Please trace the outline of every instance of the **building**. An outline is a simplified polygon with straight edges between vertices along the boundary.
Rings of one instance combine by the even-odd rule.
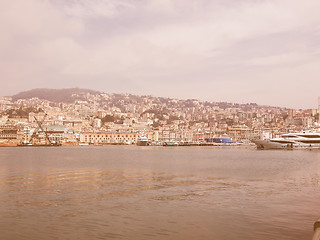
[[[102,123],[101,119],[97,118],[96,117],[93,121],[93,127],[97,128],[101,128],[102,124]]]
[[[33,123],[32,122],[40,121],[40,122],[44,120],[46,115],[46,113],[42,112],[37,113],[31,112],[30,114],[29,112],[29,116],[28,118],[29,122]]]
[[[320,123],[320,95],[318,98],[318,120]]]
[[[134,144],[137,142],[139,135],[138,133],[127,133],[129,132],[123,133],[118,133],[98,132],[88,132],[84,133],[81,133],[80,138],[80,142],[95,144]]]
[[[5,142],[16,143],[18,144],[21,143],[23,136],[23,130],[21,131],[17,126],[9,125],[1,125],[0,128],[0,138],[1,142]]]

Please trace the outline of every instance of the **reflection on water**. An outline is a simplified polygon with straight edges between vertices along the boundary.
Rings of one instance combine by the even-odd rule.
[[[253,150],[212,149],[205,152],[201,148],[189,149],[184,153],[179,150],[170,151],[171,158],[166,158],[168,150],[151,149],[146,155],[146,159],[142,159],[137,149],[108,148],[80,150],[97,157],[86,158],[67,148],[54,153],[55,159],[50,153],[38,152],[43,156],[34,162],[35,152],[28,156],[25,151],[18,153],[8,149],[0,153],[0,219],[1,239],[188,239],[311,239],[313,222],[320,214],[318,205],[320,176],[318,160],[318,153],[266,152],[271,162],[260,161],[265,155]],[[200,155],[194,168],[190,169],[186,165],[191,162],[190,154]],[[241,165],[233,159],[240,155],[246,156]],[[121,162],[112,162],[121,154]],[[49,166],[39,161],[51,161]],[[234,165],[239,166],[239,174],[235,170]],[[109,154],[100,162],[106,152]],[[274,155],[274,160],[270,159],[270,154]],[[8,157],[12,157],[12,162],[8,162]],[[289,166],[282,162],[293,163]]]

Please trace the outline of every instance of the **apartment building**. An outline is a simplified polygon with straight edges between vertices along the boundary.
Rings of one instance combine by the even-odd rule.
[[[80,141],[85,143],[100,144],[134,144],[137,142],[139,135],[138,133],[118,133],[98,132],[86,132],[80,134]]]

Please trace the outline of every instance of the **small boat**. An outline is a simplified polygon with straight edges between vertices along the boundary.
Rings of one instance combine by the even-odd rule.
[[[142,136],[138,138],[137,142],[137,146],[145,146],[149,145],[148,138],[144,136]]]
[[[165,142],[164,141],[163,146],[178,146],[178,143],[176,142],[172,142],[168,141],[170,142]]]
[[[89,146],[89,143],[85,142],[79,142],[78,145],[81,146]]]

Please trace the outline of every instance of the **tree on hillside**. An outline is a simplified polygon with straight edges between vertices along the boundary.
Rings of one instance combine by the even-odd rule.
[[[112,115],[106,115],[105,117],[101,119],[102,121],[102,123],[109,122],[114,122],[115,121],[115,117]]]

